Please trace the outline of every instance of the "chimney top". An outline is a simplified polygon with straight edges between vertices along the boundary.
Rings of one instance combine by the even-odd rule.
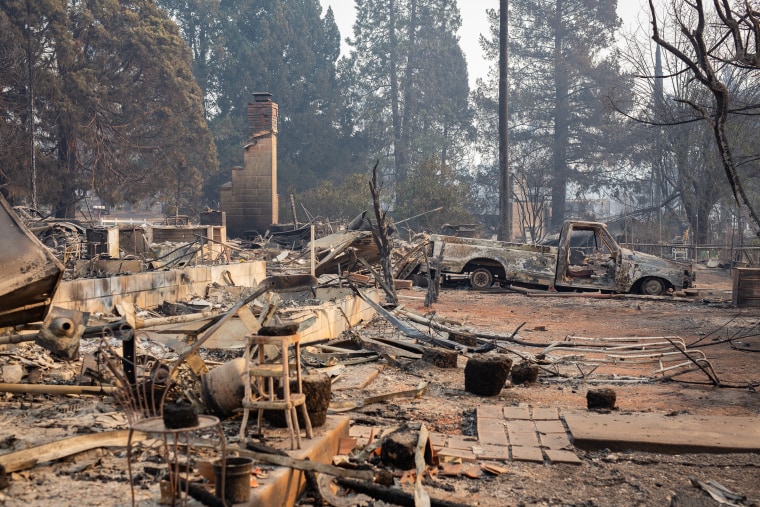
[[[256,102],[267,102],[271,101],[272,93],[266,92],[253,92],[254,100]]]

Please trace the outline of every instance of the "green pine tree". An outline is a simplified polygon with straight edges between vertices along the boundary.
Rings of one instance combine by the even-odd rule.
[[[600,184],[601,169],[611,165],[620,125],[609,102],[629,86],[621,72],[613,38],[620,21],[616,14],[617,1],[597,0],[510,0],[509,5],[509,106],[510,150],[524,155],[545,152],[537,168],[546,174],[546,183],[551,191],[551,224],[556,227],[565,220],[568,186],[574,184],[584,190]],[[487,57],[498,61],[498,13],[490,10],[491,34],[484,41]],[[477,95],[480,106],[490,109],[495,106],[496,83],[482,83],[482,88]],[[482,112],[483,141],[495,146],[495,114]],[[514,172],[531,171],[529,166],[521,166],[521,159],[513,156],[510,169]]]
[[[58,216],[72,217],[82,196],[92,192],[112,204],[168,194],[184,202],[176,204],[198,203],[203,176],[217,169],[216,152],[203,115],[202,96],[190,70],[190,54],[175,25],[151,0],[89,0],[72,4],[54,0],[12,0],[2,4],[2,11],[14,28],[14,36],[23,43],[26,26],[34,49],[26,60],[33,68],[30,90],[35,94],[35,142],[38,154],[40,201],[49,204]],[[29,153],[19,153],[26,159],[31,159]]]
[[[469,91],[465,59],[456,34],[461,24],[457,2],[449,0],[356,0],[357,18],[350,41],[351,53],[341,64],[341,73],[346,93],[347,108],[353,116],[356,134],[366,141],[368,160],[380,158],[386,172],[392,173],[396,182],[404,183],[413,167],[432,156],[437,156],[445,165],[460,167],[471,133],[472,115],[468,105]]]

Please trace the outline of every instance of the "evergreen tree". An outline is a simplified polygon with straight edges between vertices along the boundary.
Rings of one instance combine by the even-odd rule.
[[[33,71],[25,90],[35,93],[35,144],[40,156],[40,200],[50,204],[58,216],[73,216],[77,200],[90,191],[112,204],[160,195],[162,189],[171,188],[170,194],[196,203],[204,173],[216,170],[215,150],[202,114],[202,97],[191,73],[189,53],[174,24],[149,0],[91,0],[69,3],[52,0],[10,0],[2,4],[2,11],[13,27],[14,38],[23,42],[27,32],[35,50],[29,52]],[[29,153],[21,153],[22,158],[30,160]]]
[[[218,196],[218,186],[228,179],[230,168],[241,165],[244,145],[247,139],[247,106],[254,92],[270,92],[279,106],[278,143],[278,174],[280,187],[301,190],[314,184],[320,178],[355,170],[339,163],[335,156],[340,150],[338,123],[339,92],[335,76],[335,66],[340,52],[340,36],[331,9],[323,17],[319,0],[224,0],[218,4],[218,13],[205,4],[190,0],[161,0],[160,4],[169,10],[182,26],[183,33],[194,50],[194,68],[201,83],[206,83],[207,112],[218,150],[222,172],[210,181],[205,194]],[[205,25],[204,38],[200,37],[199,25]]]
[[[13,36],[13,26],[4,13],[0,12],[0,140],[0,188],[5,196],[13,202],[17,196],[29,195],[31,188],[31,179],[25,176],[31,175],[31,170],[24,164],[31,158],[21,156],[25,153],[29,155],[32,144],[28,135],[29,103],[24,94],[28,84],[25,63],[25,52],[20,40]]]
[[[438,232],[444,224],[473,224],[473,216],[468,209],[471,193],[471,187],[468,181],[450,167],[444,164],[438,156],[434,155],[423,160],[411,170],[405,183],[398,188],[393,216],[398,221],[414,217],[418,217],[408,221],[405,226],[417,231]],[[426,213],[439,208],[443,209],[434,213]]]
[[[456,33],[462,23],[456,2],[452,0],[356,0],[357,17],[350,43],[351,55],[341,64],[342,76],[347,92],[347,104],[354,118],[355,130],[366,140],[369,157],[386,160],[386,170],[391,166],[397,182],[404,182],[412,168],[431,156],[438,156],[444,164],[455,166],[461,164],[467,143],[471,138],[471,113],[467,102],[469,92],[465,59]]]
[[[70,43],[67,31],[66,13],[62,3],[55,0],[10,0],[0,6],[3,52],[9,60],[0,68],[3,100],[3,136],[5,148],[3,152],[3,186],[6,194],[14,202],[20,203],[26,198],[34,206],[38,206],[38,187],[46,169],[51,164],[50,157],[44,157],[55,141],[49,138],[50,130],[40,119],[54,98],[56,61],[52,49],[59,45]]]
[[[206,118],[210,119],[217,109],[216,99],[221,92],[219,78],[219,64],[224,56],[225,37],[223,27],[223,18],[219,1],[195,0],[159,0],[158,3],[179,26],[181,35],[190,48],[192,56],[192,64],[193,74],[201,90],[204,101],[204,110]]]
[[[585,188],[598,183],[599,169],[611,161],[610,155],[616,144],[615,133],[619,128],[609,106],[610,99],[627,86],[619,68],[613,35],[620,22],[616,14],[617,1],[597,0],[510,0],[509,5],[509,78],[510,144],[525,142],[537,143],[549,149],[551,154],[551,203],[552,225],[557,226],[565,219],[568,186],[573,183]],[[492,60],[498,58],[498,13],[490,10],[491,38],[483,41],[488,55]],[[490,107],[495,85],[490,84],[478,96],[482,106]]]

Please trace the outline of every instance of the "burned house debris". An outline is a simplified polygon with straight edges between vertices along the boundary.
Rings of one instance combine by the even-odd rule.
[[[277,227],[271,205],[277,189],[268,186],[262,209],[237,209],[236,184],[262,169],[276,182],[271,164],[276,143],[276,109],[267,93],[257,95],[250,111],[270,116],[252,127],[245,168],[234,174],[226,211],[210,211],[197,223],[100,225],[86,230],[79,256],[40,241],[3,201],[0,225],[8,240],[0,249],[4,275],[0,293],[0,505],[81,505],[83,496],[93,505],[513,505],[621,505],[621,498],[633,498],[631,505],[678,505],[705,501],[707,493],[738,505],[756,505],[760,490],[753,473],[760,465],[757,385],[758,317],[750,308],[732,306],[730,273],[696,265],[657,263],[618,246],[598,223],[571,222],[559,247],[506,244],[418,233],[405,242],[394,236],[385,259],[364,213],[347,225],[332,224],[312,233],[314,223]],[[443,289],[436,276],[469,275],[471,288]],[[572,228],[602,241],[579,245],[568,239]],[[600,407],[587,401],[602,390],[612,402]],[[248,213],[261,213],[253,235]],[[229,240],[232,223],[242,239]],[[482,253],[500,249],[503,260]]]
[[[604,434],[608,443],[629,452],[712,452],[716,457],[699,458],[715,476],[700,478],[726,484],[721,453],[743,451],[744,466],[760,466],[753,448],[757,403],[745,382],[744,409],[721,416],[727,432],[711,440],[693,418],[712,417],[709,433],[717,430],[719,406],[688,409],[708,412],[708,416],[681,414],[658,420],[657,425],[687,427],[697,440],[647,440],[648,420],[626,419],[627,411],[661,406],[662,400],[639,395],[681,380],[726,388],[739,387],[748,370],[726,370],[725,353],[707,345],[718,342],[753,351],[752,317],[715,298],[711,306],[680,291],[665,297],[523,290],[446,290],[432,307],[422,304],[428,289],[414,287],[433,258],[435,237],[420,234],[413,243],[396,241],[392,255],[394,287],[383,288],[378,250],[368,230],[341,230],[294,250],[271,244],[248,250],[216,234],[223,226],[158,225],[159,237],[181,239],[148,261],[154,247],[148,242],[132,274],[108,275],[101,265],[99,277],[62,280],[65,267],[6,211],[9,225],[28,240],[39,261],[56,269],[37,273],[45,283],[31,287],[7,286],[13,302],[4,306],[6,332],[0,339],[7,351],[0,352],[4,411],[0,462],[9,480],[1,498],[13,502],[61,494],[64,481],[80,482],[98,475],[102,498],[116,494],[142,505],[182,503],[218,505],[221,498],[241,504],[313,504],[315,497],[332,505],[382,502],[411,505],[416,491],[429,496],[431,505],[472,505],[465,481],[495,481],[506,489],[476,495],[480,505],[501,505],[514,486],[510,471],[538,467],[534,472],[550,481],[559,467],[604,468],[635,465],[595,459],[595,437],[585,427],[602,423],[584,416],[585,400],[573,402],[575,396],[608,389],[617,399],[606,415],[628,434]],[[733,333],[717,341],[696,343],[688,329],[677,332],[653,315],[689,312],[705,310],[704,325],[716,327],[709,308],[739,312],[720,334]],[[55,432],[19,423],[19,418],[42,417],[48,403],[72,407]],[[151,400],[136,420],[118,403],[121,392]],[[609,311],[642,327],[615,334],[599,313]],[[398,306],[379,303],[384,290],[400,291]],[[676,495],[692,498],[702,490],[672,483]],[[747,481],[727,484],[755,498],[759,493]],[[646,491],[647,502],[659,503],[660,492]],[[69,431],[86,425],[92,432],[82,436]],[[730,437],[732,424],[743,430],[743,437]],[[43,486],[26,478],[46,474]],[[493,365],[507,377],[486,373]],[[581,494],[568,489],[563,492],[571,500]],[[662,333],[650,332],[661,321]]]

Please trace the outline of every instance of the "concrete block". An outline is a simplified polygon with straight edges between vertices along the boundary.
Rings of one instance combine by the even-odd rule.
[[[516,420],[511,420],[507,422],[507,426],[510,432],[518,432],[522,433],[535,432],[536,430],[536,424],[534,421]]]
[[[275,467],[266,479],[260,481],[259,487],[252,489],[247,506],[276,506],[295,505],[296,500],[305,488],[305,477],[303,472],[285,467]],[[338,451],[340,439],[349,437],[349,417],[328,416],[327,421],[319,430],[313,439],[302,438],[303,449],[288,452],[291,456],[297,459],[308,459],[312,461],[329,464]]]
[[[493,419],[477,419],[477,427],[478,437],[481,444],[506,445],[509,443],[508,442],[504,427],[504,421]]]
[[[447,448],[465,450],[472,450],[474,446],[478,446],[480,440],[475,437],[471,436],[459,435],[451,435],[448,439],[446,446]]]
[[[549,449],[559,449],[572,448],[572,445],[566,433],[549,433],[547,434],[541,434],[539,435],[542,446]]]
[[[648,452],[675,453],[690,453],[713,452],[720,453],[743,452],[760,452],[760,417],[707,416],[683,414],[670,416],[660,413],[620,413],[598,414],[581,411],[563,411],[563,415],[572,435],[574,445],[579,448],[591,450],[607,448],[614,451],[637,450]]]
[[[510,457],[509,450],[509,446],[487,444],[482,446],[482,452],[477,456],[479,460],[492,460],[509,461]]]
[[[554,420],[559,419],[559,413],[557,407],[534,407],[532,410],[532,418],[534,421],[547,420]]]

